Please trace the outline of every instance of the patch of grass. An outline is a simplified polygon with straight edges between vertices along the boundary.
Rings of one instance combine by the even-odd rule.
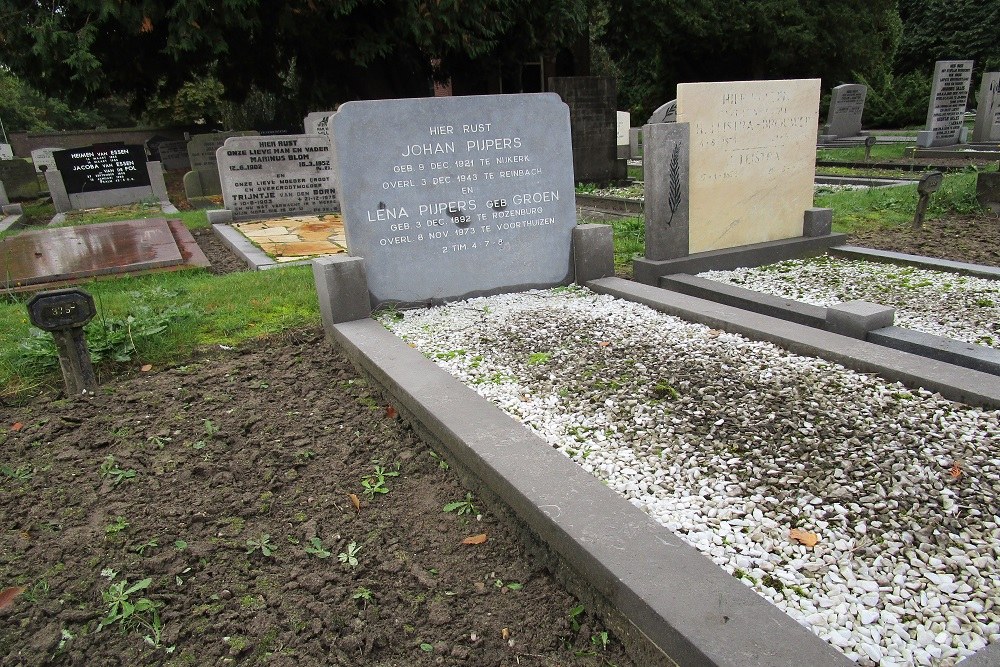
[[[637,254],[642,255],[644,251],[645,237],[645,226],[644,219],[639,217],[608,220],[607,223],[612,227],[613,233],[615,272],[620,275],[632,276],[632,259]]]
[[[817,161],[864,162],[865,154],[865,146],[856,146],[851,148],[821,149],[817,150]],[[871,150],[871,162],[877,162],[884,159],[900,159],[905,157],[904,153],[908,145],[904,143],[884,143],[873,146]]]

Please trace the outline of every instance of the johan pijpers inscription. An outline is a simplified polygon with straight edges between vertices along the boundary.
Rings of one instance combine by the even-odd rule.
[[[386,301],[414,303],[449,300],[478,295],[561,284],[571,281],[571,233],[575,223],[574,185],[568,108],[555,93],[353,102],[343,105],[330,123],[338,188],[349,253],[364,258],[372,301],[377,304]]]
[[[150,181],[144,148],[137,145],[121,145],[119,146],[93,146],[77,149],[55,151],[52,156],[65,184],[67,194],[72,194],[146,186],[150,186]]]

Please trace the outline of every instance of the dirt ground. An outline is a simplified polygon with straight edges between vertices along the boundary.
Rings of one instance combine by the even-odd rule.
[[[909,227],[886,230],[872,230],[855,233],[850,236],[849,243],[866,247],[994,266],[1000,266],[1000,216],[985,213],[977,215],[955,216],[947,218],[926,220],[920,229],[914,230]]]

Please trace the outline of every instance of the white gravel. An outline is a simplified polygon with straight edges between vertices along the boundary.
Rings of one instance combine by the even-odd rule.
[[[893,264],[820,256],[803,260],[790,260],[761,267],[701,273],[700,277],[821,306],[827,306],[858,299],[896,307],[895,325],[970,343],[1000,348],[1000,282],[987,279]]]
[[[1000,521],[997,498],[1000,487],[1000,463],[994,445],[1000,429],[997,412],[970,408],[923,391],[915,391],[820,360],[793,355],[774,346],[692,324],[633,303],[573,288],[483,298],[439,308],[380,315],[384,324],[663,524],[854,660],[865,665],[950,665],[1000,637]],[[820,540],[812,550],[789,539],[791,527],[816,532]]]

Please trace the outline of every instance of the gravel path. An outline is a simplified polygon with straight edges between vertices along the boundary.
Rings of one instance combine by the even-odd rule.
[[[1000,461],[991,447],[1000,432],[997,412],[971,408],[816,359],[796,356],[774,346],[692,324],[635,304],[574,287],[473,300],[435,309],[382,314],[383,323],[670,529],[850,657],[864,665],[949,665],[1000,637],[1000,533],[997,498],[1000,487]],[[817,534],[813,549],[789,538],[792,527]]]
[[[761,267],[701,273],[700,277],[821,306],[826,306],[857,299],[878,303],[896,308],[895,324],[927,333],[946,336],[960,341],[1000,348],[1000,282],[945,272],[933,271],[907,266],[821,256],[803,260],[791,260]]]

